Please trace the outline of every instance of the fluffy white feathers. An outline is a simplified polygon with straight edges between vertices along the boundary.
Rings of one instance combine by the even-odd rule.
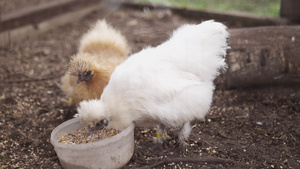
[[[212,99],[214,87],[213,82],[214,78],[218,75],[219,69],[227,67],[224,58],[226,54],[228,33],[225,26],[220,23],[212,21],[207,21],[197,25],[185,25],[175,30],[170,39],[157,47],[149,47],[131,56],[123,63],[116,68],[111,77],[109,83],[104,90],[100,100],[83,101],[78,109],[77,117],[81,120],[87,122],[99,121],[102,119],[107,118],[109,122],[108,127],[114,128],[122,130],[134,122],[140,126],[162,124],[166,126],[179,127],[183,126],[182,137],[186,138],[189,134],[190,130],[189,121],[196,119],[202,119],[209,110]]]
[[[80,120],[86,122],[90,125],[94,125],[100,121],[101,119],[97,113],[95,112],[104,112],[102,102],[100,100],[94,99],[95,100],[83,101],[80,104],[80,109],[84,109],[84,111],[80,111],[80,113],[74,116],[80,118]]]

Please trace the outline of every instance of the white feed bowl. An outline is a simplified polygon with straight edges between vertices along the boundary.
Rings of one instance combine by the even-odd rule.
[[[118,134],[109,138],[95,142],[84,144],[75,144],[75,145],[60,143],[56,139],[64,133],[70,133],[87,125],[83,123],[81,123],[78,119],[74,118],[61,124],[54,129],[51,134],[51,142],[54,147],[61,164],[66,169],[80,169],[84,168],[95,169],[111,169],[120,168],[127,164],[131,158],[133,154],[134,150],[134,124],[130,125],[129,127]]]

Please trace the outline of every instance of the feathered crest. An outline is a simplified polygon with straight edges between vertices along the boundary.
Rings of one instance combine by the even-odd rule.
[[[91,54],[83,53],[79,53],[81,54],[74,55],[71,59],[69,66],[68,72],[69,74],[77,76],[79,72],[80,73],[83,73],[88,71],[94,68],[93,67],[92,65],[95,64],[95,56],[89,55]]]

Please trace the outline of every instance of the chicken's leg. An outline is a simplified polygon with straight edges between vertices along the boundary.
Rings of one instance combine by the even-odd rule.
[[[164,142],[166,139],[166,137],[165,126],[162,124],[158,125],[157,128],[156,137],[153,138],[155,144],[158,144],[155,146],[161,146]]]
[[[162,124],[160,124],[157,128],[156,138],[154,139],[156,139],[156,143],[163,144],[163,143],[166,139],[165,126]]]
[[[161,148],[163,144],[166,139],[166,137],[165,126],[162,124],[158,125],[157,128],[156,137],[153,137],[153,142],[156,144],[149,149],[152,151],[158,151],[156,150]]]
[[[191,126],[189,122],[188,122],[184,124],[180,132],[179,133],[179,140],[181,145],[187,145],[186,140],[187,140],[189,135],[190,135],[192,127]]]

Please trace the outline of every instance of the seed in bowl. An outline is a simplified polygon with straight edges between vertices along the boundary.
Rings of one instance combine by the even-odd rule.
[[[84,127],[76,130],[70,133],[64,133],[63,135],[59,136],[57,140],[59,143],[70,144],[84,144],[98,141],[111,137],[120,133],[119,131],[114,129],[110,129],[104,128],[100,130],[96,130],[92,132],[90,132],[88,127],[86,126]]]

